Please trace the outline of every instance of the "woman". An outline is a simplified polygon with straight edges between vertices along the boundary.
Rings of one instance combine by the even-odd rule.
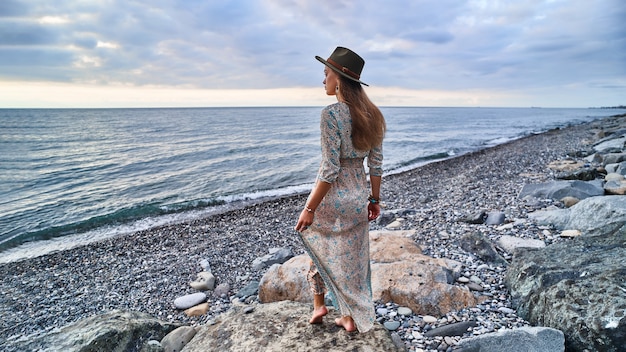
[[[335,95],[338,102],[323,109],[320,122],[322,159],[316,182],[299,217],[295,230],[299,231],[306,249],[312,260],[311,267],[307,277],[314,295],[314,309],[310,324],[321,323],[328,312],[324,302],[325,293],[329,291],[333,304],[340,312],[342,317],[335,320],[336,324],[351,332],[356,330],[366,332],[372,328],[375,316],[371,290],[369,254],[369,221],[376,219],[380,213],[379,203],[382,174],[382,143],[386,127],[382,113],[368,98],[361,85],[360,76],[365,62],[361,57],[347,48],[337,47],[327,61],[316,55],[316,59],[324,64],[324,83],[327,95]],[[363,162],[366,157],[370,176],[371,193],[368,186]]]

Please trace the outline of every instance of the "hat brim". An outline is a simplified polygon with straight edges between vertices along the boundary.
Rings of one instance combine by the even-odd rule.
[[[316,59],[334,71],[342,76],[351,80],[359,83],[366,86],[370,86],[369,85],[359,80],[354,78],[339,70],[324,59],[319,56],[315,56]]]

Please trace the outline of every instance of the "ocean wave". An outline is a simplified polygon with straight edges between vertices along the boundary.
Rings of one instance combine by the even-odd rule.
[[[247,108],[209,109],[136,109],[94,110],[89,114],[74,109],[36,110],[0,110],[0,118],[10,129],[0,131],[0,139],[7,153],[0,154],[0,191],[4,196],[0,206],[0,261],[17,257],[21,247],[59,248],[170,223],[184,221],[267,199],[310,191],[319,161],[319,108]],[[449,108],[388,108],[382,108],[387,120],[388,128],[384,146],[386,174],[398,173],[430,163],[506,142],[537,132],[591,120],[590,113],[605,117],[616,112],[583,109]],[[66,122],[81,119],[84,123],[77,125]]]

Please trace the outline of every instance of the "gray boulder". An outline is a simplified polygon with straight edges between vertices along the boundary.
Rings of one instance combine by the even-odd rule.
[[[118,310],[114,310],[103,314],[87,318],[32,339],[21,347],[26,351],[62,351],[69,352],[76,351],[113,352],[138,351],[150,340],[160,340],[167,334],[181,325],[160,321],[144,313]]]
[[[626,223],[626,196],[605,196],[601,197],[593,197],[585,199],[567,209],[561,209],[546,211],[540,211],[529,214],[529,218],[541,225],[551,225],[560,230],[578,230],[589,235],[600,235],[613,232]]]
[[[605,165],[605,169],[607,173],[617,173],[622,175],[626,175],[626,161],[621,161],[623,162],[609,164]]]
[[[623,311],[626,306],[626,292],[622,285],[626,280],[626,225],[623,220],[620,227],[611,231],[593,231],[594,235],[586,234],[567,241],[554,244],[542,249],[517,249],[507,272],[505,281],[510,290],[518,315],[535,325],[551,327],[562,331],[565,335],[565,343],[568,351],[602,351],[613,352],[622,351],[626,343],[626,316]]]
[[[621,163],[621,162],[626,161],[626,152],[621,152],[617,153],[609,153],[603,156],[603,164],[605,165]]]
[[[329,313],[324,319],[324,323],[312,325],[308,323],[312,310],[312,305],[290,301],[282,301],[268,304],[260,304],[255,307],[254,311],[248,314],[244,314],[244,306],[235,306],[227,312],[217,317],[214,324],[203,326],[191,341],[183,348],[181,352],[193,352],[216,351],[224,352],[247,351],[297,351],[301,352],[312,351],[403,351],[393,343],[390,333],[381,325],[376,323],[373,329],[366,333],[348,333],[342,328],[335,325],[334,319],[341,316],[336,310],[330,309]]]
[[[513,329],[506,329],[493,333],[486,334],[460,341],[458,346],[462,352],[500,352],[504,351],[511,352],[555,352],[564,351],[564,336],[562,332],[555,329],[540,327],[524,327]]]
[[[575,180],[588,181],[595,180],[599,175],[598,169],[593,168],[585,167],[574,171],[558,173],[556,176],[557,179],[564,180]]]
[[[247,298],[248,297],[253,296],[257,294],[259,289],[259,281],[253,280],[252,280],[244,287],[238,291],[235,295],[238,298],[242,299],[242,300]]]
[[[460,247],[466,251],[474,254],[486,262],[504,265],[508,264],[506,260],[498,253],[493,243],[484,235],[480,233],[469,233],[460,238],[459,243]]]
[[[613,135],[602,140],[593,145],[594,150],[601,153],[605,153],[611,151],[624,149],[626,141],[626,136],[617,136]]]
[[[484,224],[488,216],[486,211],[482,210],[472,213],[459,220],[461,221],[472,224]]]
[[[566,181],[556,181],[534,184],[525,184],[518,196],[518,198],[523,198],[529,196],[542,199],[550,199],[559,200],[565,197],[574,197],[578,199],[584,199],[590,197],[604,195],[604,191],[601,180],[587,181],[570,180]]]
[[[271,266],[275,264],[282,264],[293,257],[293,254],[290,249],[286,248],[270,248],[268,254],[262,257],[257,258],[253,261],[252,266],[252,270],[258,271]]]
[[[489,212],[485,221],[485,224],[490,225],[500,225],[504,223],[505,219],[505,213],[501,212]]]
[[[180,352],[185,345],[194,337],[197,331],[194,327],[188,326],[181,326],[168,334],[162,339],[160,343],[164,350],[164,352]]]

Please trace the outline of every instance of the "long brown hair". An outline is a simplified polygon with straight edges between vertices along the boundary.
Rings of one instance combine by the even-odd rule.
[[[345,78],[341,76],[339,88],[341,96],[349,107],[352,120],[352,142],[354,147],[358,150],[366,151],[381,145],[386,131],[386,123],[383,115],[379,109],[369,98],[363,89],[360,83]]]

